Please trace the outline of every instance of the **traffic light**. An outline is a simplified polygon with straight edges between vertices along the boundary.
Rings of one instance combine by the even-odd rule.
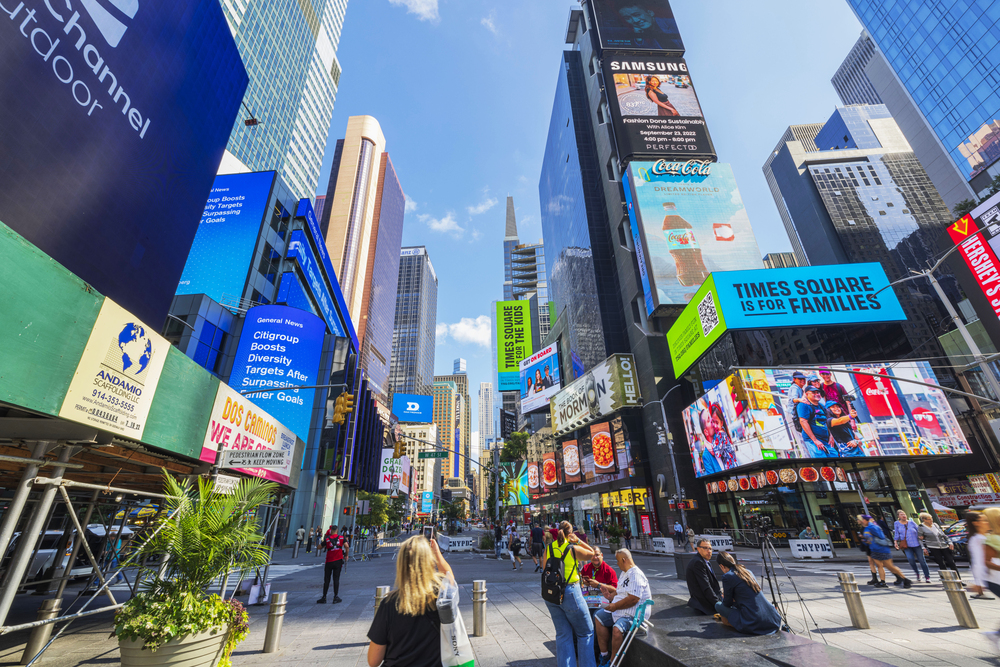
[[[336,398],[334,412],[332,419],[332,422],[339,424],[343,424],[345,420],[344,413],[344,394],[342,394]]]
[[[347,414],[353,412],[354,402],[355,397],[353,394],[345,393],[339,397],[343,399],[343,414]]]
[[[401,459],[403,455],[403,451],[404,441],[398,440],[395,442],[393,458],[397,459]]]

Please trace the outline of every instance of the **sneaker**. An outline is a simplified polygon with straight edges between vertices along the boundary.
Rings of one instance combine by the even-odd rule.
[[[931,581],[930,577],[925,577],[925,583],[930,584],[931,582]]]
[[[876,588],[888,588],[888,584],[884,581],[880,581],[873,586]]]
[[[317,603],[322,604],[327,602],[327,601],[326,597],[323,597],[319,599],[318,598]]]
[[[912,581],[908,579],[904,578],[902,584],[904,589],[910,589],[912,586]]]
[[[341,603],[342,601],[342,600],[339,596],[335,596],[332,602],[335,604],[337,603]]]
[[[536,573],[540,571],[541,570],[541,566],[539,565],[535,568],[534,572]]]
[[[610,653],[606,655],[600,656],[596,667],[607,667],[610,663],[611,658]],[[983,633],[986,634],[991,634],[989,633]]]

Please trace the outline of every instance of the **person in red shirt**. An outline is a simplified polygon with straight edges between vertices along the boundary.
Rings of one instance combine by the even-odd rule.
[[[589,586],[596,586],[600,583],[618,588],[618,578],[612,567],[605,563],[600,548],[594,547],[595,552],[590,562],[583,566],[581,573],[584,582]]]
[[[333,578],[334,590],[333,604],[343,602],[339,595],[339,582],[341,573],[349,551],[349,545],[346,538],[338,534],[336,526],[330,526],[323,540],[323,546],[327,551],[324,573],[324,582],[323,595],[316,603],[326,603],[331,577]],[[346,526],[343,532],[348,532]]]

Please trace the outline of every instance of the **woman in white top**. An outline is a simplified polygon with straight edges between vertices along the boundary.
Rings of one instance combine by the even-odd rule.
[[[970,568],[974,583],[968,586],[969,590],[974,593],[973,598],[978,599],[994,599],[983,592],[990,582],[990,573],[985,564],[985,546],[986,536],[989,530],[989,521],[979,512],[971,511],[966,514],[966,523],[969,535],[967,547],[970,559]]]

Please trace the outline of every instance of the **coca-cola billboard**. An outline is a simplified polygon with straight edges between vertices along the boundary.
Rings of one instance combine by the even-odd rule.
[[[632,162],[627,168],[623,181],[631,227],[648,314],[687,304],[711,272],[764,268],[761,255],[730,165],[699,160],[679,161],[660,160],[655,162]]]
[[[869,412],[876,417],[901,416],[905,413],[889,378],[878,378],[868,375],[855,375],[854,376]],[[884,369],[877,371],[882,375],[886,375],[886,371]]]

